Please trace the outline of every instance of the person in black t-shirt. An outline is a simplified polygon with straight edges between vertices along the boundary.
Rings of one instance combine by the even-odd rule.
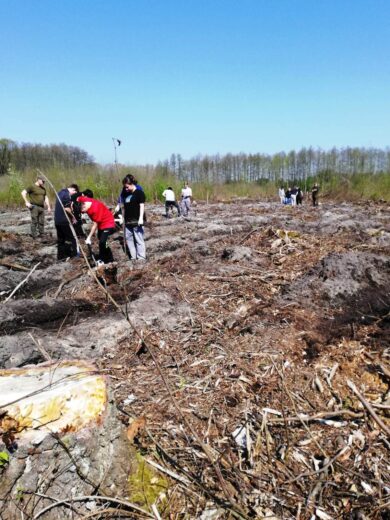
[[[317,183],[315,183],[311,190],[312,194],[312,205],[314,206],[318,206],[318,199],[319,187]]]
[[[122,180],[123,188],[121,196],[124,205],[125,237],[131,260],[146,260],[146,252],[144,238],[144,225],[145,203],[145,195],[143,191],[137,187],[137,181],[131,176],[127,176]]]
[[[298,205],[302,205],[303,198],[303,194],[301,188],[299,187],[297,192],[296,199],[296,204]]]

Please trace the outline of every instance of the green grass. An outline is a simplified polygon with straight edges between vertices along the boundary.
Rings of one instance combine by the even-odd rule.
[[[146,462],[140,453],[136,453],[135,460],[135,468],[128,480],[129,484],[129,495],[130,501],[140,505],[151,510],[151,506],[158,500],[160,500],[162,504],[166,505],[166,498],[165,494],[167,491],[169,486],[168,481],[164,479],[161,475],[155,472]]]
[[[57,191],[72,183],[78,184],[81,190],[88,188],[94,192],[95,198],[101,199],[110,204],[115,203],[122,186],[121,181],[124,176],[129,173],[133,174],[142,186],[148,202],[163,201],[162,193],[166,187],[172,186],[178,199],[184,182],[172,176],[156,174],[153,167],[132,167],[107,168],[90,166],[75,169],[71,171],[53,168],[44,172],[54,185]],[[315,180],[320,184],[320,195],[322,199],[347,200],[390,200],[390,174],[383,173],[375,175],[359,174],[344,176],[323,172],[315,178],[307,179],[307,187],[310,189]],[[266,199],[277,199],[277,190],[279,185],[271,181],[263,180],[259,182],[250,183],[242,181],[234,183],[214,184],[207,182],[192,183],[194,199],[206,201],[227,201],[237,198]],[[23,174],[13,171],[0,177],[0,206],[5,207],[23,206],[23,201],[20,192],[35,180],[36,171],[30,171]],[[289,183],[285,182],[284,186],[298,184],[304,189],[304,183],[300,181],[292,181]],[[52,203],[56,198],[50,187],[48,193]]]

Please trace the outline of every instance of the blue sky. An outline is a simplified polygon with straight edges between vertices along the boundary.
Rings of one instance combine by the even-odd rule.
[[[309,146],[328,148],[347,145],[384,147],[390,144],[390,1],[379,0],[111,0],[0,0],[0,135],[19,142],[62,143],[79,146],[93,155],[100,162],[113,162],[112,136],[120,138],[119,161],[130,164],[154,163],[176,152],[187,158],[197,154],[275,152]]]

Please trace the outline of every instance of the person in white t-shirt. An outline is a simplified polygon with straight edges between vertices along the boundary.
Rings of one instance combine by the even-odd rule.
[[[169,209],[171,209],[173,213],[173,208],[174,206],[177,210],[177,216],[179,217],[181,213],[179,204],[176,201],[175,193],[174,192],[172,188],[173,187],[167,187],[162,194],[165,199],[165,206],[166,218],[168,218],[169,214]]]
[[[280,200],[281,204],[284,204],[285,198],[285,191],[283,186],[282,185],[279,189],[278,193]]]
[[[187,216],[191,208],[192,196],[192,190],[189,186],[188,183],[185,183],[184,187],[181,192],[182,204],[182,211],[184,216]]]

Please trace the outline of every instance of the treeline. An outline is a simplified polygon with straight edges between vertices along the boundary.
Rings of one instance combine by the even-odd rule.
[[[83,166],[95,164],[94,158],[85,151],[78,147],[64,144],[54,144],[48,145],[25,143],[20,144],[8,139],[0,139],[0,175],[4,175],[11,169],[22,172],[30,169],[39,168],[43,169],[47,168],[56,167],[62,168],[67,170]]]
[[[269,182],[276,184],[296,181],[301,183],[318,178],[322,180],[336,176],[342,177],[360,174],[371,175],[390,173],[390,149],[346,147],[341,149],[335,148],[326,151],[309,147],[298,151],[282,152],[274,154],[251,154],[201,155],[185,160],[180,154],[172,154],[169,160],[152,165],[138,166],[132,167],[138,173],[166,178],[175,178],[181,181],[187,180],[194,183],[216,184],[246,182]],[[93,157],[79,147],[62,144],[43,145],[41,144],[19,143],[6,139],[0,139],[0,176],[12,170],[22,173],[36,169],[61,169],[66,171],[86,167],[97,167]]]
[[[168,176],[173,175],[182,180],[188,180],[192,182],[208,182],[212,184],[219,183],[253,182],[267,180],[275,183],[293,181],[302,181],[319,176],[330,175],[378,174],[390,172],[390,149],[364,148],[355,148],[349,147],[341,149],[333,148],[328,151],[309,147],[287,153],[283,152],[272,154],[250,154],[202,155],[184,161],[180,154],[172,154],[169,160],[157,164],[156,169],[158,173]]]

